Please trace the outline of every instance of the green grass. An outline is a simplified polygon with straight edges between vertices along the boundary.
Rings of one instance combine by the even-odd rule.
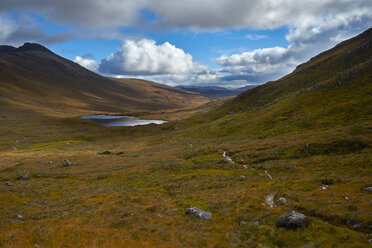
[[[28,116],[19,111],[0,119],[0,247],[370,247],[372,221],[371,208],[371,194],[361,189],[371,185],[372,173],[372,148],[371,87],[370,54],[359,49],[358,41],[352,40],[347,46],[343,45],[302,65],[293,73],[280,80],[247,92],[211,111],[203,109],[184,110],[186,114],[200,112],[190,118],[165,124],[133,127],[101,127],[90,121],[71,118],[46,117],[41,115]],[[289,210],[296,210],[308,216],[307,226],[294,230],[278,229],[275,224],[279,216]],[[212,213],[213,217],[211,221],[201,221],[185,214],[185,208],[195,206]],[[167,115],[176,120],[184,112],[180,111],[164,113],[146,113],[153,117]],[[278,207],[270,208],[265,202],[265,197],[273,192]],[[68,159],[73,165],[65,168],[61,164],[62,159]],[[16,178],[30,172],[30,179],[22,181]],[[225,150],[235,163],[230,163],[222,155]],[[279,203],[279,197],[287,198],[287,203]],[[18,151],[10,147],[17,140]],[[4,186],[5,181],[13,182],[13,186]],[[272,181],[265,172],[272,176]],[[321,189],[326,184],[329,188]],[[354,226],[361,223],[363,227]]]

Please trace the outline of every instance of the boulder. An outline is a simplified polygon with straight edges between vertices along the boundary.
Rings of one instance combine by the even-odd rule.
[[[27,173],[19,177],[19,180],[28,180],[29,178],[29,173]]]
[[[62,164],[64,167],[71,166],[71,164],[67,159],[63,159],[62,162]]]
[[[290,211],[280,216],[276,224],[277,227],[288,229],[295,229],[301,227],[305,224],[306,220],[306,216],[304,214],[293,211]]]
[[[196,207],[191,207],[186,209],[185,213],[193,216],[199,219],[204,220],[210,220],[212,218],[212,214],[203,210],[200,209]]]

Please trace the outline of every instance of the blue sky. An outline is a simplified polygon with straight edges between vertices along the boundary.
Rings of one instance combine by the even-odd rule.
[[[35,42],[43,44],[56,53],[105,76],[130,77],[144,78],[170,85],[218,85],[232,88],[248,85],[264,83],[269,80],[277,79],[290,72],[299,64],[344,40],[372,27],[372,2],[363,0],[324,0],[320,1],[266,0],[261,1],[245,0],[190,0],[186,2],[179,0],[116,0],[109,1],[87,0],[0,0],[0,43],[17,46],[21,45],[25,42]]]

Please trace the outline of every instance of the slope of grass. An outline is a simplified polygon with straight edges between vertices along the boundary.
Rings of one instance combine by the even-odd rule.
[[[371,193],[362,189],[372,184],[371,72],[370,51],[352,54],[353,63],[342,69],[342,75],[330,68],[327,75],[325,63],[342,60],[351,46],[357,48],[367,39],[363,36],[344,44],[299,67],[296,72],[280,80],[247,92],[213,110],[209,107],[188,110],[185,115],[201,112],[188,119],[170,122],[166,124],[132,127],[102,127],[90,121],[75,118],[47,117],[36,112],[31,117],[17,111],[0,119],[0,247],[258,247],[369,247],[372,236]],[[275,224],[279,216],[289,210],[296,210],[307,215],[307,225],[295,230],[278,229]],[[212,221],[201,221],[186,215],[185,208],[195,206],[212,213]],[[184,113],[180,110],[175,112],[149,113],[152,118],[175,115],[175,121]],[[268,194],[273,194],[277,206],[271,209],[264,200]],[[315,70],[321,74],[319,82],[310,83],[316,75],[310,71]],[[61,164],[61,159],[68,159],[73,165],[65,168]],[[26,172],[30,173],[30,180],[18,180]],[[224,152],[235,162],[230,162],[223,156]],[[285,203],[279,201],[280,196],[286,199]],[[4,186],[8,180],[13,186]],[[19,150],[13,150],[14,144]]]

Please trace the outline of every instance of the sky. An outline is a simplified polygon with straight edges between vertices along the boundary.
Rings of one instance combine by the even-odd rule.
[[[256,85],[280,78],[294,70],[296,66],[325,50],[372,27],[372,0],[203,0],[42,0],[0,0],[0,45],[19,46],[26,42],[35,42],[46,46],[54,52],[104,76],[143,78],[173,86],[179,85],[218,86],[234,88],[250,85]]]

